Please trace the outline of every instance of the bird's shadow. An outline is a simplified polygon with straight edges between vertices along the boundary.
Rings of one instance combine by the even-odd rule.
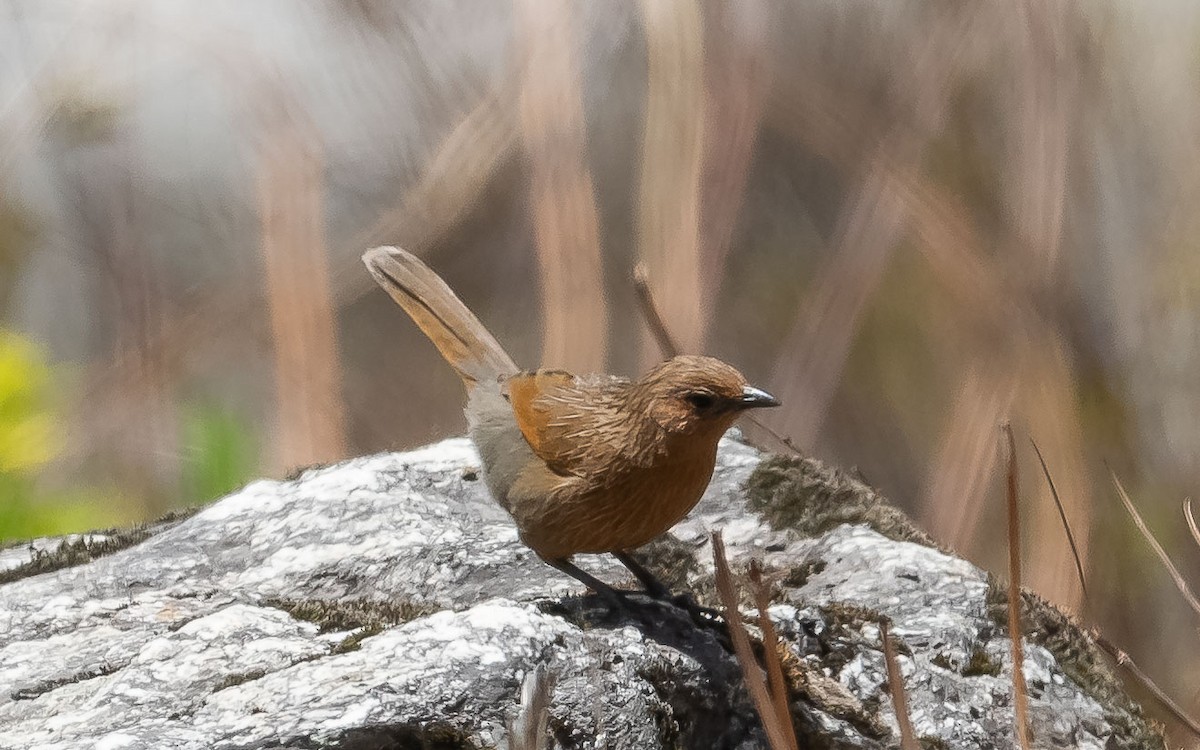
[[[706,616],[689,610],[683,606],[654,599],[639,593],[625,593],[619,606],[596,594],[556,598],[538,599],[533,602],[541,611],[562,618],[584,630],[614,630],[625,627],[633,627],[649,640],[687,655],[704,665],[728,664],[733,652],[724,618]]]

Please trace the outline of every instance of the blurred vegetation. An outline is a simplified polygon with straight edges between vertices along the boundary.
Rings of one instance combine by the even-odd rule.
[[[219,406],[192,406],[185,415],[183,444],[186,458],[182,468],[182,492],[183,504],[198,504],[224,495],[238,488],[256,476],[259,464],[259,452],[256,439],[239,416]]]
[[[49,477],[65,448],[63,403],[69,379],[49,365],[44,352],[30,340],[0,328],[0,543],[107,527],[142,520],[129,509],[137,506],[122,491],[98,486],[74,487]],[[185,457],[180,505],[199,504],[237,488],[255,475],[259,455],[255,438],[237,416],[216,406],[190,407],[182,424]]]
[[[461,387],[427,343],[364,274],[358,255],[372,244],[401,244],[426,257],[521,363],[637,374],[650,360],[628,279],[634,260],[645,260],[665,321],[687,346],[728,359],[785,401],[767,420],[812,455],[858,469],[941,542],[991,570],[1002,570],[1000,422],[1039,442],[1081,543],[1091,600],[1083,600],[1057,518],[1028,442],[1020,438],[1028,585],[1081,612],[1185,698],[1200,692],[1194,624],[1115,501],[1105,464],[1116,470],[1185,572],[1200,570],[1200,555],[1179,519],[1178,501],[1200,485],[1200,253],[1196,249],[1200,165],[1200,5],[1109,0],[1096,3],[953,4],[921,0],[838,3],[748,0],[611,3],[285,3],[135,4],[115,27],[109,7],[14,0],[0,32],[13,64],[0,69],[0,293],[0,323],[27,338],[7,335],[0,451],[0,539],[88,529],[206,501],[256,476],[282,476],[294,467],[426,442],[462,431]]]
[[[62,416],[57,405],[61,396],[55,389],[55,377],[41,350],[31,342],[0,328],[0,499],[0,541],[74,532],[130,520],[128,513],[114,496],[94,488],[44,490],[38,480],[63,449]]]

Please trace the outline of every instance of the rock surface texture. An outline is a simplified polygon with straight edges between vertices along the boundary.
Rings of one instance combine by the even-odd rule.
[[[457,438],[410,453],[377,455],[306,472],[290,482],[257,482],[193,515],[136,530],[41,541],[0,551],[0,748],[526,748],[765,748],[766,740],[720,626],[699,626],[677,608],[636,597],[627,611],[612,611],[523,548],[507,515],[488,499],[470,443]],[[646,549],[646,562],[713,605],[710,530],[722,530],[735,571],[757,558],[778,581],[772,617],[784,638],[792,714],[804,748],[882,748],[899,746],[877,623],[890,617],[915,728],[927,748],[1013,748],[1009,646],[1003,625],[1005,592],[976,567],[937,550],[866,486],[810,460],[770,457],[727,438],[710,488],[700,506],[669,536]],[[1091,643],[1054,608],[1026,595],[1028,634],[1025,660],[1036,748],[1160,748],[1162,741],[1118,688]],[[622,569],[604,558],[577,560],[600,577],[630,585]],[[548,713],[530,714],[535,673],[550,687]],[[539,717],[546,733],[531,745],[517,738],[536,735]]]

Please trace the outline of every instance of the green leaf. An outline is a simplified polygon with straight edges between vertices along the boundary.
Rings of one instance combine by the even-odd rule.
[[[258,449],[252,432],[234,414],[212,406],[194,406],[185,412],[184,431],[184,454],[187,458],[183,468],[183,495],[193,504],[207,501],[221,496],[243,485],[253,476],[257,463]]]

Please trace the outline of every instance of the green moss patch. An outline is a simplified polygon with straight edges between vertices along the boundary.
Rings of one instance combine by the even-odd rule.
[[[363,641],[377,634],[383,630],[383,625],[370,625],[360,629],[342,639],[330,652],[331,655],[343,654],[359,650]]]
[[[792,529],[806,536],[816,536],[844,524],[865,524],[889,539],[917,543],[937,549],[932,539],[916,527],[904,513],[888,503],[870,487],[839,470],[829,467],[814,459],[800,457],[772,456],[763,460],[748,479],[746,487],[748,507],[759,514],[776,530]]]
[[[232,687],[254,681],[260,679],[266,675],[266,671],[262,669],[256,669],[245,672],[232,674],[227,676],[216,684],[213,690],[214,693]]]
[[[431,722],[424,724],[396,724],[365,727],[349,730],[331,743],[321,742],[320,746],[335,750],[379,750],[383,748],[398,750],[479,750],[477,746],[465,731],[446,723]]]
[[[104,662],[63,677],[46,680],[24,687],[17,688],[9,693],[10,699],[14,701],[35,699],[58,688],[113,674],[123,667],[125,663]]]
[[[195,513],[198,509],[171,513],[156,521],[124,529],[115,529],[93,532],[75,539],[65,539],[53,550],[36,550],[31,560],[21,565],[0,572],[0,584],[9,583],[34,576],[84,564],[96,559],[134,546],[162,531],[166,527],[184,519]]]
[[[1165,744],[1160,731],[1145,716],[1142,708],[1129,698],[1120,679],[1114,674],[1105,655],[1083,628],[1062,610],[1030,591],[1021,590],[1021,624],[1023,637],[1028,641],[1043,647],[1053,654],[1063,672],[1087,694],[1103,707],[1106,721],[1113,727],[1114,735],[1109,741],[1110,746],[1142,750],[1161,750]],[[989,618],[1002,630],[1007,630],[1009,586],[989,575],[987,602]]]
[[[969,662],[963,669],[962,674],[966,677],[987,675],[995,677],[1001,673],[1001,665],[990,657],[984,649],[976,648],[971,654]]]
[[[687,590],[689,583],[689,577],[698,571],[698,565],[694,552],[694,548],[670,534],[664,534],[640,548],[634,553],[634,557],[646,567],[663,583],[674,592]]]
[[[405,599],[389,600],[355,599],[343,600],[309,599],[266,599],[263,604],[286,611],[294,618],[318,624],[320,633],[350,630],[361,628],[377,632],[389,626],[403,623],[439,611],[439,607],[424,603],[416,603]]]

